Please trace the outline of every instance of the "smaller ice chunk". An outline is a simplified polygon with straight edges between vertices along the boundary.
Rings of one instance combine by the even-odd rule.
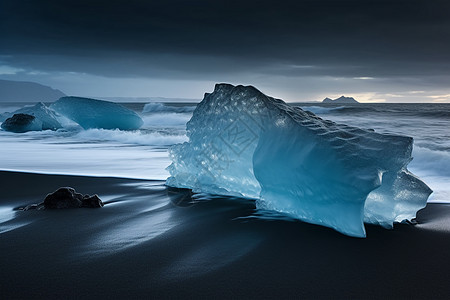
[[[133,111],[117,103],[106,101],[72,96],[70,97],[62,97],[50,106],[53,110],[75,122],[85,129],[97,128],[108,129],[133,130],[140,128],[143,124],[143,120]]]
[[[33,116],[37,119],[34,121],[35,125],[39,123],[41,124],[41,128],[37,129],[37,126],[32,130],[56,130],[62,127],[57,119],[57,115],[54,111],[49,109],[44,103],[40,102],[33,106],[26,106],[15,111],[11,113],[6,113],[2,114],[3,120],[0,121],[4,121],[6,119],[11,117],[16,114],[25,114]]]
[[[1,128],[7,131],[18,133],[22,133],[30,131],[38,131],[42,130],[42,122],[32,115],[18,113],[20,114],[15,114],[11,117],[7,119],[1,124]]]

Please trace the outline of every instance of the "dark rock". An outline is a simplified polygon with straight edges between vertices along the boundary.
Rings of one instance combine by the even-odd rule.
[[[50,209],[58,209],[75,208],[86,207],[93,208],[102,207],[103,203],[100,198],[96,195],[92,196],[88,195],[83,195],[76,192],[74,188],[68,187],[62,187],[55,191],[54,193],[48,194],[44,200],[44,204],[45,208]]]
[[[104,205],[102,201],[98,196],[97,194],[96,194],[92,196],[86,195],[84,195],[82,202],[82,207],[97,208],[103,207],[103,205]]]
[[[15,114],[24,114],[31,115],[35,117],[35,123],[42,126],[36,126],[36,130],[56,130],[63,127],[58,120],[57,114],[43,103],[39,102],[33,106],[26,106],[15,111],[10,113],[8,112],[0,114],[0,122],[5,120],[11,117]]]
[[[44,204],[45,208],[52,209],[75,208],[81,207],[82,203],[83,195],[75,192],[73,188],[68,187],[58,188],[54,193],[48,194],[44,200]]]
[[[325,98],[322,102],[322,103],[343,104],[351,104],[360,103],[352,97],[348,97],[342,96],[338,98],[333,100],[329,98]]]
[[[14,132],[17,133],[21,133],[29,131],[37,130],[41,130],[42,128],[42,124],[33,116],[28,114],[18,113],[20,114],[15,114],[11,117],[6,119],[1,125],[1,129],[2,128],[6,131]]]

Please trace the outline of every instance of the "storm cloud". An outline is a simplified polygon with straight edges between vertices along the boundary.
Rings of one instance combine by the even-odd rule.
[[[17,69],[16,76],[30,73],[55,74],[75,73],[114,79],[127,78],[203,81],[228,81],[260,84],[275,92],[274,82],[280,82],[279,90],[298,81],[305,81],[301,91],[318,93],[312,81],[327,79],[332,89],[338,90],[340,83],[330,79],[349,80],[360,85],[354,89],[354,93],[373,90],[392,92],[394,82],[402,93],[415,86],[443,90],[448,86],[450,75],[450,3],[446,1],[394,1],[374,0],[340,1],[183,1],[179,0],[159,1],[19,1],[3,0],[0,4],[0,64]],[[348,91],[351,83],[343,85]]]

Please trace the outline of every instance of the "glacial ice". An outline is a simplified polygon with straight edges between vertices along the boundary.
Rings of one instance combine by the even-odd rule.
[[[56,130],[62,127],[59,121],[58,121],[56,113],[52,110],[47,107],[44,103],[40,102],[33,106],[26,106],[15,111],[11,113],[5,113],[1,115],[5,119],[11,117],[15,114],[25,114],[34,116],[35,118],[33,130]],[[42,124],[39,127],[38,124]],[[5,120],[0,120],[1,121]]]
[[[186,127],[189,141],[172,146],[169,152],[172,164],[167,168],[171,175],[166,181],[167,186],[191,189],[195,192],[199,192],[255,198],[257,208],[277,211],[310,223],[326,226],[350,236],[365,237],[364,222],[390,228],[394,223],[414,218],[417,211],[425,206],[428,197],[432,192],[427,185],[408,171],[406,167],[410,161],[413,142],[411,137],[382,134],[321,119],[312,113],[286,104],[281,100],[268,97],[253,87],[235,86],[227,84],[217,84],[213,93],[206,93],[204,99],[198,105]]]
[[[75,122],[85,129],[97,128],[108,129],[133,130],[140,128],[143,124],[142,119],[133,111],[117,103],[107,101],[78,97],[61,97],[60,99],[52,104],[50,108],[62,115]]]

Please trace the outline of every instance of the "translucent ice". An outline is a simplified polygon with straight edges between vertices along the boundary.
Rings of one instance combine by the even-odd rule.
[[[44,103],[40,102],[33,106],[26,106],[11,113],[5,113],[1,116],[5,119],[11,117],[15,114],[26,114],[34,116],[36,118],[34,122],[35,124],[32,130],[54,130],[58,129],[62,127],[58,120],[57,121],[57,116],[55,112],[47,107]],[[37,126],[37,124],[42,124],[41,126]]]
[[[252,87],[218,84],[212,94],[206,94],[203,100],[197,107],[187,125],[188,142],[175,145],[170,149],[171,164],[168,168],[171,175],[166,181],[167,185],[216,194],[241,196],[255,198],[258,208],[278,211],[308,222],[330,227],[350,236],[365,237],[364,222],[390,227],[396,222],[414,218],[417,211],[424,207],[431,191],[426,184],[410,173],[405,166],[410,162],[413,141],[411,137],[381,134],[324,120],[298,107],[291,107],[280,100],[269,97]]]
[[[86,98],[76,97],[62,97],[50,106],[55,111],[77,123],[85,129],[96,128],[110,129],[133,130],[140,128],[143,123],[142,119],[133,111],[119,104],[112,102]]]

